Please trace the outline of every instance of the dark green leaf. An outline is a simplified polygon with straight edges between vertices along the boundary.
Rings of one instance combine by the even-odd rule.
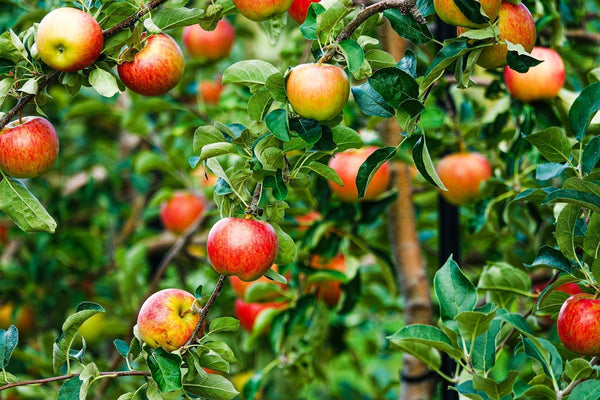
[[[356,41],[351,39],[348,39],[343,41],[339,42],[339,44],[345,53],[349,71],[353,73],[357,71],[362,67],[364,60],[364,52],[360,45]]]
[[[543,181],[555,178],[559,176],[566,170],[569,169],[569,164],[565,162],[564,164],[556,163],[545,163],[537,165],[536,174],[536,179]]]
[[[58,394],[57,400],[80,400],[80,395],[79,397],[81,387],[83,383],[78,376],[71,378],[64,382],[60,388]]]
[[[453,320],[460,313],[474,310],[477,300],[477,295],[475,287],[472,283],[463,273],[455,262],[450,257],[447,261],[436,274],[434,278],[434,284],[435,290],[440,306],[440,315],[443,320]]]
[[[459,9],[467,18],[467,19],[476,24],[482,24],[486,23],[490,20],[481,9],[481,5],[479,1],[473,0],[454,0],[454,2]]]
[[[19,337],[17,328],[13,325],[10,325],[7,331],[0,329],[0,368],[4,369],[7,367],[13,352],[16,347],[18,343],[18,337]]]
[[[421,24],[416,21],[415,18],[410,15],[403,15],[398,9],[389,9],[384,11],[383,16],[389,20],[392,27],[398,34],[416,45],[426,44],[432,40],[432,36],[425,24]]]
[[[413,149],[412,153],[415,164],[418,170],[425,179],[434,185],[444,190],[447,190],[437,174],[436,170],[428,150],[425,138],[425,136],[421,136],[417,141]]]
[[[376,91],[372,88],[368,82],[358,86],[353,86],[351,89],[353,97],[361,111],[365,114],[371,116],[376,116],[384,118],[390,118],[394,116],[394,109],[386,103],[383,97]]]
[[[239,393],[229,381],[224,376],[213,374],[207,374],[203,376],[199,375],[192,381],[185,381],[183,387],[185,391],[194,395],[213,400],[230,400],[237,396]]]
[[[265,121],[267,126],[274,136],[281,140],[286,141],[290,140],[289,132],[287,122],[287,112],[282,109],[278,109],[271,112],[266,116]]]
[[[582,166],[584,173],[589,174],[594,169],[600,160],[600,136],[595,136],[586,144],[582,156]]]
[[[583,89],[572,105],[569,112],[569,125],[576,138],[581,141],[586,134],[591,118],[600,108],[600,82],[596,82]]]
[[[151,351],[147,359],[147,363],[153,378],[158,385],[161,392],[165,393],[181,389],[182,385],[181,381],[182,377],[180,368],[182,363],[182,359],[180,355],[173,353],[169,353],[159,346],[159,348]]]
[[[563,208],[557,219],[556,226],[556,233],[555,233],[558,246],[561,251],[567,258],[575,260],[577,257],[575,254],[575,227],[582,209],[578,206],[569,204]]]
[[[295,132],[307,143],[311,145],[317,142],[321,137],[322,132],[321,127],[317,121],[311,119],[301,118],[293,118],[289,120],[289,129]]]
[[[380,148],[368,156],[368,158],[360,165],[356,178],[356,185],[358,192],[358,198],[363,198],[371,180],[379,168],[387,161],[391,159],[396,155],[397,149],[394,147],[386,147],[384,148]]]
[[[536,267],[553,268],[571,274],[573,271],[572,267],[568,259],[559,251],[549,246],[543,246],[539,251],[533,263],[529,265],[525,265],[530,268]]]
[[[563,203],[574,204],[584,208],[588,208],[595,212],[600,212],[600,196],[578,190],[570,189],[559,189],[548,194],[541,204],[544,205],[554,203]]]
[[[571,149],[571,145],[563,129],[558,127],[552,127],[526,136],[526,140],[533,144],[548,161],[556,163],[562,163],[570,159]]]

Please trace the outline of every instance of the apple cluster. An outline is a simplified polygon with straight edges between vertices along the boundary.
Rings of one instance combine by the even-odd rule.
[[[492,42],[489,46],[484,48],[477,61],[478,65],[489,69],[503,67],[507,65],[506,59],[508,51],[506,42],[522,45],[528,53],[533,49],[536,39],[536,29],[535,22],[528,8],[522,3],[516,4],[507,0],[481,0],[481,10],[489,19],[489,23],[496,23],[499,31],[498,42]],[[434,0],[434,7],[440,19],[447,23],[458,27],[456,31],[459,35],[470,30],[487,27],[488,23],[477,23],[469,19],[460,9],[453,0]]]

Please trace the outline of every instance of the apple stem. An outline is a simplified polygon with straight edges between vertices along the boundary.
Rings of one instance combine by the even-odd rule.
[[[198,334],[206,319],[208,313],[213,304],[220,294],[224,285],[226,277],[225,275],[220,275],[219,279],[215,288],[205,306],[201,309],[200,318],[192,334],[188,340],[182,348],[184,353],[190,345],[196,340]]]

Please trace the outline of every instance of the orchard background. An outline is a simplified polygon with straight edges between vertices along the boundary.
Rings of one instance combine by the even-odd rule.
[[[265,12],[272,2],[232,0],[74,1],[0,1],[0,97],[3,126],[27,116],[44,116],[53,124],[61,144],[57,163],[38,178],[16,179],[2,166],[0,191],[0,399],[165,399],[188,398],[452,399],[460,395],[470,399],[599,399],[600,331],[596,297],[600,291],[600,186],[598,182],[600,82],[600,8],[595,1],[506,1],[501,7],[527,7],[533,16],[530,28],[505,16],[487,18],[477,0],[455,0],[456,6],[481,28],[456,36],[456,29],[439,21],[436,12],[448,20],[450,3],[425,0],[342,1],[324,0],[311,5],[301,26],[284,11],[255,22],[239,14],[248,6]],[[248,288],[215,272],[207,255],[207,233],[221,218],[245,216],[270,223],[278,237],[277,267]],[[103,50],[93,64],[77,71],[57,72],[40,59],[38,25],[47,12],[64,7],[79,8],[92,15],[103,31]],[[145,299],[164,288],[184,289],[198,300],[192,309],[203,334],[171,352],[144,344],[135,325]],[[147,41],[141,33],[171,35],[182,49],[186,67],[176,86],[159,96],[140,96],[125,87],[116,66],[132,61]],[[551,76],[524,88],[526,95],[555,85],[558,92],[540,100],[508,95],[509,78],[500,66],[486,70],[476,65],[495,41],[514,40],[500,61],[523,73],[540,62],[520,40],[536,31],[535,46],[555,49],[566,64],[564,88]],[[291,67],[306,63],[339,65],[349,78],[352,95],[342,111],[302,93],[297,104],[289,81]],[[568,295],[565,283],[572,290],[591,294],[588,304],[570,315],[576,328],[561,343],[555,318]],[[185,27],[197,25],[212,32],[223,17],[230,24],[223,37],[202,50],[185,43]],[[444,156],[460,152],[462,157],[447,169],[454,173],[473,165],[485,165],[466,181],[440,180],[435,168]],[[320,78],[320,72],[299,82],[317,83],[310,90],[335,102],[345,90],[343,80]],[[197,210],[167,229],[166,202],[185,191],[201,197],[201,205],[175,204],[173,213]],[[132,74],[152,84],[177,75],[178,64],[167,62],[151,72]],[[457,209],[439,194],[445,186],[467,190]],[[463,157],[477,151],[489,162],[473,162]],[[575,317],[590,312],[593,322],[587,326]],[[0,154],[17,154],[0,139]],[[556,74],[557,60],[540,63]],[[369,146],[370,156],[352,150]],[[255,321],[251,310],[262,310]]]

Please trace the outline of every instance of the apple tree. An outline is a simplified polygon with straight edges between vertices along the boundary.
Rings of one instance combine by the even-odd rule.
[[[414,0],[350,1],[153,0],[147,3],[109,0],[62,2],[5,2],[0,39],[0,210],[7,218],[0,223],[0,367],[0,393],[12,398],[106,399],[212,398],[448,398],[458,393],[470,399],[598,398],[598,260],[600,189],[597,183],[599,94],[597,5],[592,1],[546,3],[538,1]],[[466,237],[448,258],[437,242]],[[446,226],[443,208],[455,213],[461,226]]]

